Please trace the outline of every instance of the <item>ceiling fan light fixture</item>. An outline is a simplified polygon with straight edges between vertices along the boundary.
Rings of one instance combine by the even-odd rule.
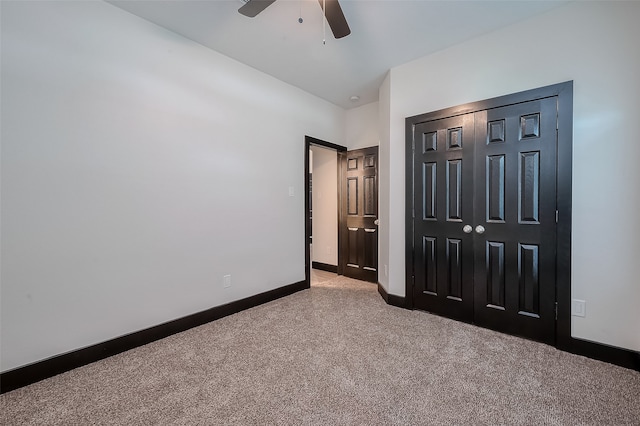
[[[345,37],[351,33],[350,29],[338,0],[318,0],[323,14],[323,34],[327,31],[324,29],[325,21],[329,25],[335,38],[338,39]],[[241,14],[251,18],[255,17],[270,5],[277,0],[236,0],[243,4],[237,11]],[[297,22],[303,23],[302,15]],[[323,42],[326,42],[326,37],[323,37]]]

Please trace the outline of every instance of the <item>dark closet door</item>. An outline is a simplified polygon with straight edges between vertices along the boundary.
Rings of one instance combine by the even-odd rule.
[[[557,115],[556,98],[547,98],[476,113],[476,175],[474,236],[475,240],[475,307],[474,322],[479,325],[553,344],[555,339],[556,203],[556,139]]]
[[[552,97],[457,116],[418,123],[413,127],[413,226],[414,268],[413,303],[416,308],[548,343],[555,343],[556,219],[557,98]]]
[[[378,158],[378,146],[346,152],[346,160],[342,163],[344,180],[343,194],[341,206],[341,230],[342,234],[340,256],[339,261],[344,275],[358,279],[377,283],[378,263],[378,228],[377,224],[378,208],[378,189],[377,180]]]
[[[465,232],[465,225],[473,224],[473,206],[474,114],[468,114],[419,124],[414,128],[414,192],[415,196],[414,213],[415,281],[413,299],[417,308],[465,321],[471,321],[473,317],[473,234]]]

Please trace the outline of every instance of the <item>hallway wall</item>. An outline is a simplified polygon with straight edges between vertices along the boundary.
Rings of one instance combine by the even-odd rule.
[[[312,146],[313,160],[312,213],[313,211],[312,230],[313,249],[312,256],[312,261],[332,265],[338,267],[338,196],[337,189],[338,181],[337,177],[338,170],[337,151],[317,146]]]

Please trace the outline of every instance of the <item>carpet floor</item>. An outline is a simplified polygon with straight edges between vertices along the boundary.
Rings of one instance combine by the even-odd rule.
[[[340,277],[315,284],[311,288],[8,393],[0,395],[0,425],[257,425],[540,425],[640,425],[640,373],[560,351],[552,347],[421,312],[386,306],[375,285]]]

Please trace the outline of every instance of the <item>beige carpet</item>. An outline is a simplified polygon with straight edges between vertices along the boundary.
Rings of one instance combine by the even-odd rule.
[[[95,424],[140,425],[218,425],[249,424],[334,425],[502,424],[509,425],[640,425],[640,373],[559,351],[551,347],[427,314],[387,306],[377,293],[375,285],[339,277],[295,294],[0,396],[0,425],[86,425]]]

